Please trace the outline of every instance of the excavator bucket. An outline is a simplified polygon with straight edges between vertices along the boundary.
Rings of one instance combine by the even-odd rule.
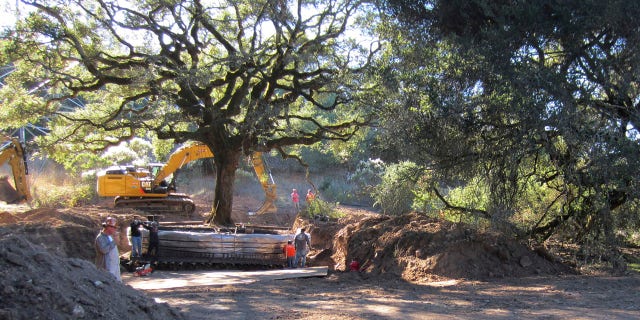
[[[13,204],[18,203],[22,200],[17,190],[10,184],[8,180],[9,176],[2,176],[0,179],[0,201],[4,201],[8,204]]]
[[[18,203],[26,201],[31,201],[31,197],[28,185],[27,178],[28,172],[26,156],[23,146],[17,138],[4,137],[0,137],[0,142],[4,142],[0,147],[0,165],[8,164],[10,166],[14,180],[14,185],[9,184],[8,180],[9,176],[4,176],[0,177],[0,200],[4,201],[10,204]]]
[[[256,212],[257,214],[270,213],[276,213],[277,211],[277,209],[273,201],[265,201],[262,205]]]
[[[276,185],[274,184],[269,184],[265,190],[265,200],[258,210],[254,212],[249,212],[251,214],[277,213],[277,208],[275,204],[276,198],[277,200]]]

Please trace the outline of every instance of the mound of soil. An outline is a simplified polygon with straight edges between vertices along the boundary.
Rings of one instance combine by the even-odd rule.
[[[0,284],[2,288],[0,295],[0,319],[40,319],[44,317],[50,319],[183,319],[182,314],[165,304],[159,304],[132,288],[117,281],[108,273],[96,269],[94,265],[86,260],[74,258],[62,258],[52,254],[43,247],[32,243],[23,237],[12,234],[9,230],[2,228],[0,232]]]
[[[6,212],[0,212],[0,224],[14,224],[18,222],[18,220],[14,215],[10,213],[5,211]]]
[[[356,259],[365,267],[363,271],[370,274],[381,274],[385,273],[397,275],[408,281],[417,282],[455,278],[473,279],[480,280],[491,278],[518,277],[540,275],[574,274],[573,270],[567,266],[548,259],[524,245],[495,233],[486,232],[482,233],[467,227],[463,224],[455,224],[413,213],[394,217],[375,215],[346,225],[336,233],[325,235],[334,239],[332,247],[333,252],[332,259],[335,263],[335,270],[346,271],[351,260]],[[317,236],[311,238],[321,238],[320,229],[315,228]]]
[[[94,261],[95,254],[92,243],[100,228],[100,224],[106,213],[100,214],[97,210],[88,208],[83,210],[73,209],[43,209],[30,210],[20,213],[10,213],[6,212],[0,213],[0,224],[22,238],[34,244],[42,246],[52,253],[59,256]]]

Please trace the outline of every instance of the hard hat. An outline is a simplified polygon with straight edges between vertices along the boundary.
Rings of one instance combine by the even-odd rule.
[[[102,224],[103,227],[116,227],[116,219],[112,217],[107,217],[103,223]]]

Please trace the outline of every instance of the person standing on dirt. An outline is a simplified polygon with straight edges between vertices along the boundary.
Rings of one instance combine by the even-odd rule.
[[[152,222],[143,224],[143,227],[149,231],[149,242],[147,252],[147,256],[151,257],[154,261],[157,260],[158,249],[159,245],[158,230],[159,230],[158,226],[158,222],[154,221]]]
[[[295,264],[296,254],[296,250],[294,244],[293,246],[292,240],[288,240],[287,244],[284,246],[283,251],[284,251],[287,262],[287,267],[290,268],[294,268]]]
[[[138,216],[134,216],[134,220],[130,223],[130,235],[132,247],[131,256],[129,257],[133,258],[137,257],[141,257],[142,247],[142,237],[141,233],[140,228],[144,224],[140,221]]]
[[[112,217],[108,217],[102,225],[102,230],[96,238],[94,244],[96,252],[96,257],[95,264],[98,269],[105,270],[114,275],[117,280],[121,282],[119,252],[114,237],[116,233],[116,220]]]
[[[295,209],[297,214],[299,211],[299,195],[296,189],[292,189],[291,198]]]
[[[311,189],[308,189],[305,200],[306,200],[307,205],[311,205],[309,204],[315,199],[315,195],[312,191]]]
[[[306,262],[306,256],[311,248],[310,242],[310,238],[305,232],[305,228],[301,228],[299,233],[295,236],[294,240],[294,244],[296,253],[295,257],[294,267],[298,267],[299,264],[304,269]]]

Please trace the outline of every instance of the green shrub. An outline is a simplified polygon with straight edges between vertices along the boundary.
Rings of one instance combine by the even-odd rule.
[[[93,202],[96,197],[95,183],[89,184],[80,182],[76,184],[71,183],[62,185],[47,185],[46,188],[36,187],[34,189],[34,199],[32,204],[36,207],[55,208],[75,207],[85,205]]]
[[[374,187],[372,192],[372,196],[375,201],[375,205],[380,207],[385,214],[398,215],[410,212],[412,208],[414,197],[414,190],[417,179],[421,173],[421,169],[416,164],[407,161],[387,166],[382,176],[380,184]]]
[[[310,203],[308,205],[302,213],[305,217],[309,218],[322,220],[335,219],[342,217],[342,213],[337,210],[337,203],[332,203],[324,201],[317,198]]]

